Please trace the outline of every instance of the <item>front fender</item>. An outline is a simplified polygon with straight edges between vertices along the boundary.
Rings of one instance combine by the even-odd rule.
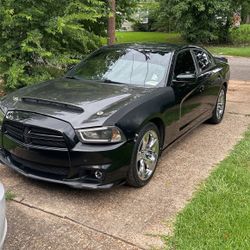
[[[138,133],[143,126],[151,120],[155,118],[161,118],[159,119],[164,120],[163,118],[164,114],[168,108],[172,107],[175,103],[175,95],[172,87],[160,87],[162,88],[153,89],[151,93],[147,93],[147,94],[137,99],[124,107],[118,111],[107,120],[104,125],[107,126],[114,124],[122,129],[128,140],[134,139],[136,133]]]

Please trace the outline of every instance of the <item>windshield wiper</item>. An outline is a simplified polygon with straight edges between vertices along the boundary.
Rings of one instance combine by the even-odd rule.
[[[119,84],[123,84],[124,83],[114,81],[109,79],[104,79],[104,82],[107,83]]]

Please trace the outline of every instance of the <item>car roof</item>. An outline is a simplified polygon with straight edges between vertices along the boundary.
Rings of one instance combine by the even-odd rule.
[[[165,43],[123,43],[121,44],[117,44],[109,46],[104,46],[103,48],[125,49],[129,49],[148,50],[154,52],[164,52],[166,53],[178,51],[187,48],[196,48],[200,49],[200,47],[192,45],[175,44]]]

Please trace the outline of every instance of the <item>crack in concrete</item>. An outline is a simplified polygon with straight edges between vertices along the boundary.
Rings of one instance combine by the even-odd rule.
[[[246,114],[234,112],[226,112],[231,115],[235,115],[247,117],[250,117],[250,114]]]
[[[228,100],[229,103],[237,103],[244,104],[248,104],[248,102],[242,101],[238,101]]]
[[[23,198],[21,201],[15,199],[11,200],[11,201],[16,203],[27,207],[31,209],[35,209],[36,210],[47,214],[53,216],[57,217],[57,218],[69,221],[72,223],[77,224],[77,225],[101,234],[119,241],[121,241],[126,244],[141,250],[146,250],[146,249],[136,245],[137,244],[135,244],[117,236],[113,235],[97,229],[93,227],[80,223],[77,221],[66,216],[62,216],[60,215],[46,210],[27,203],[23,202]]]

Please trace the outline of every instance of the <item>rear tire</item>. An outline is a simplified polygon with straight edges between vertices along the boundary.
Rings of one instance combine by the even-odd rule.
[[[139,133],[138,137],[136,141],[133,153],[131,166],[128,172],[127,179],[127,184],[131,186],[139,188],[145,186],[149,182],[153,175],[155,171],[158,161],[160,154],[160,134],[158,129],[154,123],[149,123],[143,127]]]
[[[214,107],[213,113],[211,119],[208,120],[209,123],[214,124],[219,124],[223,119],[225,111],[226,103],[226,96],[227,90],[225,86],[223,86],[220,91],[215,108]]]

